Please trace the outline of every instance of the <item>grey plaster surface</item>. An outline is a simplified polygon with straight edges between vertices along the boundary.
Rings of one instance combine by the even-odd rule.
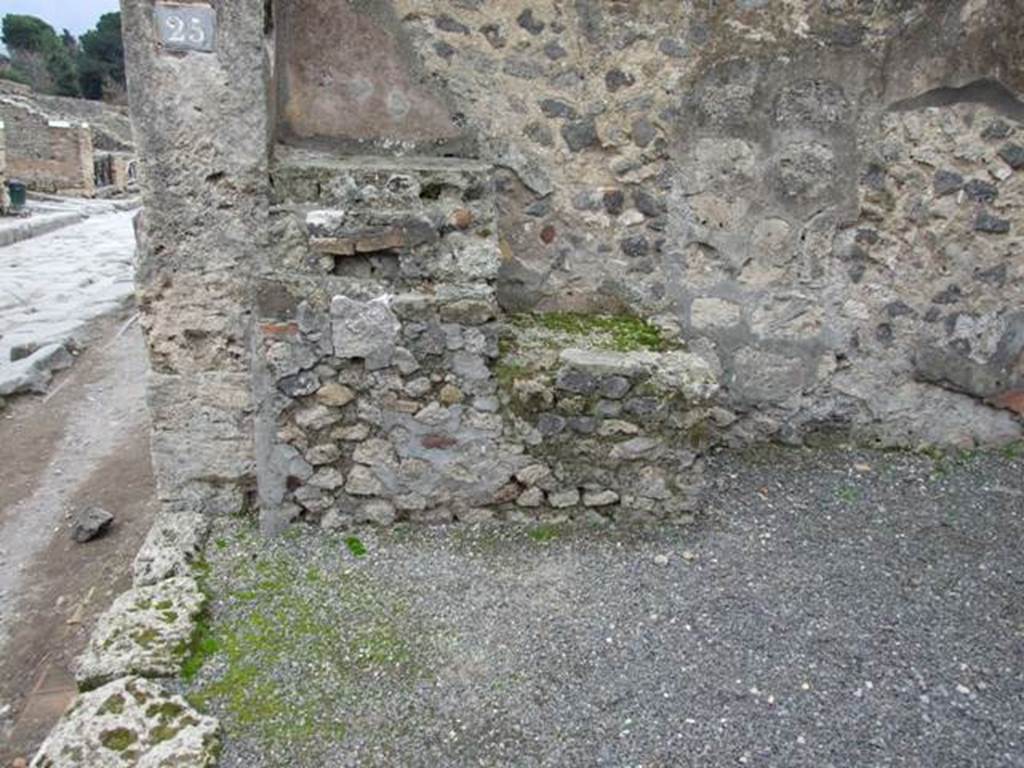
[[[400,528],[386,532],[354,531],[368,553],[355,558],[341,536],[294,531],[266,547],[245,522],[222,521],[210,547],[214,632],[226,641],[192,684],[227,728],[223,766],[836,766],[1024,766],[1024,566],[1019,553],[1024,524],[1024,472],[1014,451],[937,459],[901,453],[773,450],[716,461],[702,513],[692,525],[646,529]],[[249,693],[216,686],[234,674]]]

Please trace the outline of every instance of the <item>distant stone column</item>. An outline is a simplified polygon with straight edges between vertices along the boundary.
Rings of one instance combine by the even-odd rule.
[[[4,122],[0,119],[0,215],[6,212],[10,204],[8,194],[6,172],[6,139],[5,126]]]
[[[76,158],[78,167],[75,171],[80,171],[80,185],[78,189],[83,197],[94,197],[96,192],[95,175],[95,156],[91,126],[85,122],[73,127],[74,135],[74,140],[77,150]]]
[[[121,0],[131,108],[139,155],[144,211],[137,222],[139,261],[137,276],[140,309],[150,357],[148,400],[152,418],[152,453],[160,500],[167,511],[197,510],[212,514],[233,513],[245,507],[253,484],[252,411],[249,381],[250,269],[266,244],[269,138],[268,77],[263,0],[221,0],[184,6],[146,0]]]

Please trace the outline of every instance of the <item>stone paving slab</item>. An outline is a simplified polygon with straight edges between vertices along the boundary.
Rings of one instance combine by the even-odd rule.
[[[40,348],[51,343],[63,344],[80,332],[86,323],[115,309],[134,293],[134,266],[135,239],[132,224],[133,213],[116,210],[107,203],[108,211],[53,232],[0,248],[0,379],[7,377],[14,367],[10,352],[16,347]]]
[[[402,527],[377,533],[366,528],[330,536],[294,529],[267,547],[247,521],[219,520],[208,549],[212,611],[206,663],[188,685],[192,697],[221,719],[226,735],[222,766],[792,766],[1024,766],[1024,569],[1018,548],[1024,531],[1024,464],[1014,452],[939,458],[896,453],[772,451],[715,461],[701,516],[692,526],[641,528]]]
[[[214,764],[218,745],[216,722],[194,711],[183,698],[169,694],[152,681],[126,676],[80,696],[64,715],[31,763],[32,768],[99,768],[103,766],[135,766],[139,768],[207,768]]]
[[[139,207],[138,198],[126,198],[109,201],[34,195],[27,208],[27,216],[0,216],[0,247],[6,246],[54,232],[59,229],[79,223],[92,216],[132,210]]]
[[[204,598],[193,579],[186,576],[177,576],[153,585],[136,587],[122,594],[99,619],[88,646],[76,663],[75,676],[81,689],[88,690],[122,676],[139,675],[150,677],[173,677],[180,667],[181,657],[193,633],[194,619],[200,612]]]

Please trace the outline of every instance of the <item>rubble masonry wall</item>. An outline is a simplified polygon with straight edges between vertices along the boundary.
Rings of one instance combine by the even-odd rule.
[[[1024,119],[1021,21],[1008,0],[948,3],[740,0],[722,3],[378,0],[345,4],[214,1],[217,32],[214,52],[165,50],[157,38],[153,0],[124,0],[131,91],[147,213],[140,223],[140,292],[153,369],[154,461],[166,505],[219,512],[259,502],[268,529],[300,517],[331,525],[363,520],[687,514],[707,446],[850,437],[895,446],[993,444],[1020,438],[1024,396]]]

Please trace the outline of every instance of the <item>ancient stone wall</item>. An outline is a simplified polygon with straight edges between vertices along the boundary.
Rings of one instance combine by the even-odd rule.
[[[995,443],[1020,437],[1024,392],[1024,234],[1024,117],[1021,21],[1010,0],[923,2],[744,0],[716,3],[417,0],[271,3],[231,0],[185,7],[210,11],[192,48],[161,37],[154,0],[124,0],[133,114],[141,150],[146,212],[140,228],[142,306],[153,366],[154,455],[163,498],[169,506],[229,510],[257,496],[268,531],[299,517],[330,525],[367,521],[548,517],[672,517],[688,512],[707,446],[777,439],[795,442],[841,436],[895,445]]]
[[[485,155],[510,172],[499,180],[500,229],[507,256],[497,287],[502,306],[511,310],[626,310],[675,318],[688,341],[722,371],[725,401],[740,417],[733,428],[737,441],[768,436],[799,440],[814,430],[847,430],[890,444],[989,441],[1020,433],[1013,417],[982,404],[1020,402],[1022,246],[1020,153],[1023,79],[1021,22],[1011,2],[759,2],[673,3],[525,2],[489,3],[397,1],[398,13],[433,79],[445,85],[463,122],[479,131]],[[963,179],[950,188],[947,173]]]
[[[6,127],[7,168],[9,176],[24,182],[30,189],[42,192],[89,196],[94,194],[92,133],[87,124],[53,120],[47,115],[29,106],[8,98],[0,98],[0,116]]]
[[[41,94],[33,92],[20,100],[30,103],[53,119],[61,119],[69,122],[88,123],[92,131],[94,149],[98,151],[115,152],[130,152],[134,146],[131,123],[127,107],[110,104],[106,102]]]
[[[98,194],[114,194],[126,192],[135,184],[136,180],[137,161],[134,154],[122,152],[96,152],[94,156],[94,176]]]
[[[258,276],[254,368],[257,470],[263,521],[270,530],[298,517],[329,527],[361,522],[582,518],[592,520],[678,517],[692,510],[711,399],[718,387],[708,363],[661,336],[656,328],[632,317],[560,317],[505,316],[494,297],[500,264],[493,170],[480,161],[443,158],[357,158],[340,162],[321,153],[279,149],[273,167],[272,243]]]
[[[0,94],[27,95],[33,93],[31,86],[8,79],[0,78]]]

